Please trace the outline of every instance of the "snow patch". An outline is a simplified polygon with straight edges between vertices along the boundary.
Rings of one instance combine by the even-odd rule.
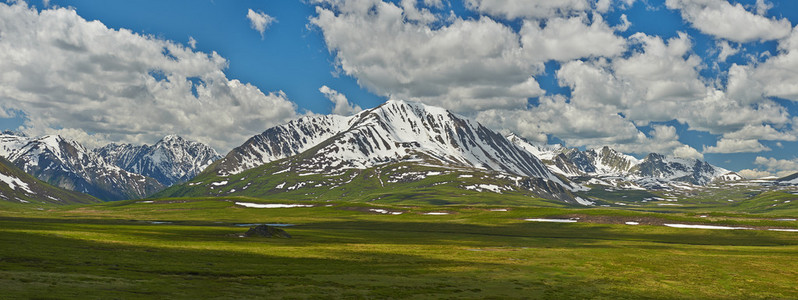
[[[706,229],[729,230],[749,230],[753,228],[741,227],[720,226],[710,225],[701,225],[681,224],[663,224],[664,226],[676,228],[680,228],[701,229]]]
[[[389,210],[379,209],[369,209],[369,211],[370,211],[382,214],[399,215],[400,215],[404,212],[387,211]]]
[[[544,222],[563,223],[576,223],[577,221],[578,220],[570,219],[555,219],[537,218],[534,218],[530,219],[524,219],[524,221],[539,222]]]
[[[224,180],[226,181],[216,182],[212,182],[211,185],[216,186],[220,186],[228,184],[228,181]]]
[[[287,208],[308,207],[313,207],[313,205],[291,204],[262,204],[243,202],[235,202],[236,205],[238,205],[251,208]]]
[[[30,194],[33,194],[33,191],[29,188],[27,183],[23,182],[21,179],[11,176],[9,176],[5,174],[0,174],[0,181],[1,181],[7,184],[10,188],[14,190],[18,187],[23,190]]]
[[[580,197],[575,197],[575,199],[579,204],[587,206],[591,206],[595,204],[593,201],[591,201],[584,199]]]

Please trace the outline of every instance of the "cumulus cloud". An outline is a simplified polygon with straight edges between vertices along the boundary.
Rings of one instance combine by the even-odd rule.
[[[794,101],[798,101],[798,87],[795,83],[798,78],[798,28],[789,37],[779,42],[779,54],[768,58],[767,60],[759,64],[741,66],[735,65],[730,68],[729,72],[728,87],[729,91],[739,98],[754,101],[763,97],[778,97],[788,99]]]
[[[755,139],[743,140],[745,139],[736,139],[722,138],[717,141],[716,145],[707,147],[704,148],[704,153],[738,153],[755,152],[770,151],[771,149],[763,145]]]
[[[742,139],[750,139],[769,140],[776,141],[774,140],[787,141],[794,141],[798,140],[798,136],[790,132],[779,131],[768,125],[757,125],[749,124],[737,131],[726,134],[724,134],[724,138],[741,140]]]
[[[786,159],[766,158],[761,156],[757,156],[754,163],[764,168],[768,172],[780,177],[784,177],[798,172],[798,159]]]
[[[762,171],[753,169],[744,169],[737,172],[739,175],[747,179],[758,179],[767,177],[774,176],[774,174],[770,172],[766,171]]]
[[[346,96],[324,85],[319,90],[323,95],[331,101],[334,105],[332,112],[334,114],[346,116],[352,115],[362,111],[361,107],[355,104],[350,104]]]
[[[588,0],[560,0],[556,1],[546,0],[467,0],[465,3],[467,8],[488,15],[512,20],[520,18],[542,19],[557,16],[566,16],[592,9],[592,6]]]
[[[250,21],[252,29],[256,30],[260,33],[262,38],[263,38],[265,30],[273,23],[277,21],[274,17],[262,12],[257,12],[249,8],[246,16]]]
[[[764,0],[757,0],[756,3],[756,13],[759,15],[763,15],[767,14],[767,11],[771,9],[773,6],[773,4],[768,2]]]
[[[281,92],[264,93],[254,86],[226,77],[223,71],[229,63],[216,53],[201,53],[177,43],[134,33],[126,29],[114,30],[97,21],[86,21],[72,9],[60,8],[38,11],[19,1],[12,5],[0,3],[0,106],[4,110],[17,110],[26,114],[25,130],[30,134],[62,133],[90,145],[109,142],[151,143],[168,134],[177,134],[209,144],[221,151],[227,151],[252,135],[296,116],[295,105]]]
[[[528,61],[522,52],[518,36],[512,29],[489,18],[463,20],[457,17],[450,24],[436,28],[408,20],[403,8],[391,3],[374,0],[359,1],[333,1],[324,7],[316,7],[317,16],[311,19],[311,23],[321,30],[328,48],[335,54],[337,67],[346,74],[355,77],[360,85],[382,96],[419,101],[463,112],[475,111],[492,107],[526,107],[527,98],[543,95],[543,91],[532,75],[543,71],[542,63]]]
[[[699,152],[694,148],[687,145],[682,145],[673,150],[673,156],[677,157],[688,158],[703,160],[704,157],[702,153]]]
[[[768,18],[762,15],[768,9],[764,1],[757,2],[757,11],[759,15],[748,11],[739,3],[733,5],[726,0],[667,0],[666,5],[669,9],[680,10],[683,19],[702,32],[716,37],[738,42],[745,42],[775,40],[783,38],[790,34],[791,26],[789,20],[785,19]]]
[[[189,41],[188,42],[189,46],[193,49],[196,49],[196,46],[197,42],[195,38],[193,37],[189,37]]]
[[[723,62],[725,62],[727,58],[736,54],[740,52],[740,48],[733,48],[728,41],[722,40],[724,41],[719,41],[717,42],[718,52],[718,61]]]
[[[582,58],[619,55],[625,50],[626,41],[615,34],[613,29],[596,13],[589,19],[585,13],[549,19],[545,23],[526,19],[518,32],[500,22],[485,16],[475,19],[463,19],[456,16],[434,26],[426,24],[426,19],[417,15],[417,1],[403,1],[398,4],[376,0],[358,1],[327,1],[316,8],[317,16],[311,19],[311,23],[321,30],[329,50],[335,54],[337,67],[346,74],[355,77],[360,85],[382,96],[418,101],[447,108],[466,114],[487,109],[520,109],[527,106],[527,99],[545,95],[534,76],[543,72],[545,62],[551,60],[565,61]],[[540,5],[561,5],[550,1]],[[478,5],[489,5],[483,1]]]
[[[618,31],[624,32],[628,30],[631,26],[632,24],[628,19],[627,15],[626,14],[622,14],[620,18],[621,22],[621,23],[615,26],[614,29]]]
[[[591,22],[584,15],[570,18],[554,18],[546,20],[545,27],[541,27],[540,22],[530,21],[525,21],[520,31],[521,39],[524,51],[529,55],[530,59],[537,61],[546,61],[551,60],[566,61],[579,58],[598,57],[612,57],[621,54],[626,48],[626,40],[616,35],[599,14],[594,14]]]

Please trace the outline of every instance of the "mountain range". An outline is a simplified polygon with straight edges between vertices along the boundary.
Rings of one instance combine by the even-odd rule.
[[[391,100],[373,109],[348,117],[333,115],[312,115],[268,129],[233,150],[189,183],[172,187],[156,195],[160,197],[215,195],[240,195],[261,197],[291,193],[292,197],[315,199],[324,195],[353,195],[342,191],[353,182],[401,190],[401,184],[429,183],[415,186],[422,189],[435,185],[450,185],[461,190],[527,194],[531,196],[585,204],[590,201],[576,197],[575,192],[586,190],[590,180],[621,180],[640,188],[657,188],[655,182],[674,181],[701,186],[717,180],[738,180],[739,175],[700,160],[668,157],[653,153],[640,160],[607,147],[582,150],[555,145],[534,145],[515,135],[504,136],[478,123],[440,108],[409,102]],[[462,178],[494,178],[491,183],[471,184]],[[455,173],[459,180],[450,180]]]
[[[58,187],[91,195],[105,201],[143,198],[163,189],[167,186],[193,177],[213,161],[219,158],[218,154],[210,147],[174,136],[168,136],[152,146],[111,145],[93,150],[88,150],[78,142],[55,135],[36,137],[30,137],[5,131],[0,137],[0,155],[19,168],[41,180]]]
[[[391,190],[405,190],[407,194],[423,194],[424,189],[449,189],[453,194],[490,192],[556,200],[590,205],[590,200],[580,198],[577,194],[596,184],[633,189],[663,189],[675,182],[691,185],[706,185],[713,182],[741,180],[738,174],[696,159],[676,158],[653,153],[639,159],[606,147],[591,149],[566,148],[560,145],[536,145],[516,135],[503,135],[467,118],[452,113],[444,109],[411,102],[391,100],[377,107],[351,116],[327,115],[311,115],[271,128],[251,138],[222,157],[209,146],[171,135],[152,145],[111,144],[92,150],[59,136],[30,137],[6,132],[0,136],[0,154],[25,172],[56,186],[89,194],[106,201],[147,197],[205,196],[236,195],[260,197],[290,196],[302,199],[317,199],[322,196],[357,197],[365,201],[397,197]]]
[[[221,157],[215,150],[207,145],[197,142],[189,141],[175,135],[168,135],[153,145],[110,144],[94,150],[96,154],[111,163],[129,172],[140,174],[155,179],[163,185],[167,186],[188,181]]]

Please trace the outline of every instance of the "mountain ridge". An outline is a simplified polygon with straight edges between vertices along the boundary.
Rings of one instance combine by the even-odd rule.
[[[117,144],[113,143],[93,150],[93,152],[115,165],[129,172],[135,173],[154,178],[165,186],[169,186],[187,181],[195,176],[221,157],[213,148],[201,143],[187,140],[177,135],[168,135],[151,146],[145,145]]]

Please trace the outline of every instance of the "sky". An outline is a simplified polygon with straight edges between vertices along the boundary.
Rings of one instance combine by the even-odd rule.
[[[152,144],[169,133],[205,143],[223,154],[266,129],[306,115],[331,114],[350,115],[394,98],[443,107],[505,133],[513,132],[535,143],[558,143],[581,149],[606,146],[640,157],[652,152],[681,157],[702,159],[750,178],[785,175],[798,171],[798,0],[460,0],[245,0],[239,1],[173,0],[107,1],[91,0],[7,1],[0,1],[0,129],[16,130],[31,135],[57,134],[77,140],[91,148],[110,143]]]

